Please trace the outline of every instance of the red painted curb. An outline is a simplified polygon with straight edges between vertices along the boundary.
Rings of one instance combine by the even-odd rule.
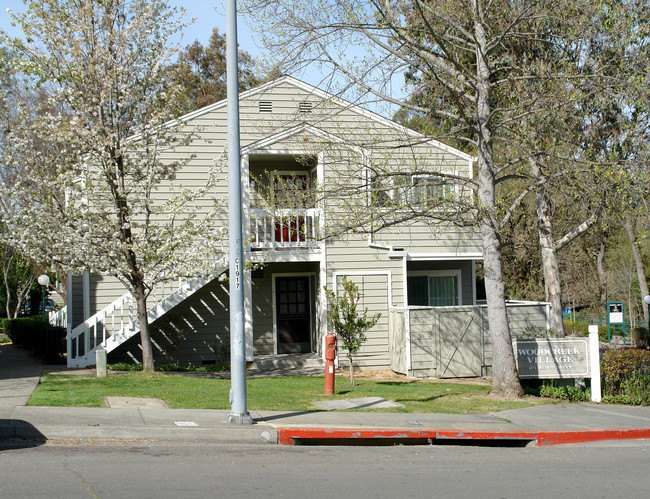
[[[296,440],[331,439],[379,439],[383,438],[400,439],[421,439],[436,438],[436,430],[430,430],[387,429],[329,428],[277,428],[278,432],[278,443],[285,445],[294,445]]]
[[[538,446],[547,446],[561,444],[582,443],[598,441],[613,440],[644,439],[650,438],[650,427],[643,429],[617,429],[601,430],[542,432],[538,432],[537,443]]]
[[[449,440],[453,439],[464,440],[520,440],[537,441],[537,445],[541,446],[611,440],[642,439],[650,438],[650,428],[640,429],[617,429],[574,431],[504,431],[500,432],[468,430],[425,430],[391,429],[328,428],[297,428],[277,428],[278,434],[278,443],[284,445],[292,445],[301,440],[390,439],[430,439]]]

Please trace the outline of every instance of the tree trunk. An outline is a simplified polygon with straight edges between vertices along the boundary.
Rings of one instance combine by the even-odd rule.
[[[623,222],[625,228],[627,232],[631,246],[635,262],[641,296],[641,305],[643,312],[644,322],[647,324],[649,320],[648,307],[643,301],[644,297],[649,295],[647,280],[638,242],[633,221],[631,215],[627,213]]]
[[[5,308],[6,306],[6,317],[11,317],[10,306],[11,297],[10,288],[8,280],[8,267],[3,267],[4,287],[5,287],[6,297]],[[20,305],[20,299],[18,299],[18,305]],[[16,318],[16,316],[13,317]]]
[[[550,200],[544,182],[544,177],[536,161],[531,158],[530,163],[533,177],[540,184],[536,192],[536,198],[537,206],[536,210],[538,231],[544,279],[546,299],[550,306],[549,317],[551,330],[561,337],[565,337],[562,314],[562,302],[560,274],[553,232],[553,219],[551,213]]]
[[[348,354],[349,364],[349,368],[350,380],[351,386],[354,386],[354,370],[353,365],[352,354],[350,353]]]
[[[600,245],[596,260],[597,266],[597,271],[599,280],[600,294],[600,307],[601,311],[606,311],[607,297],[607,273],[604,266],[604,261],[606,253],[606,236],[604,235]]]
[[[477,48],[477,117],[478,155],[478,177],[479,185],[478,192],[481,214],[480,228],[482,235],[488,320],[493,352],[493,374],[491,396],[514,398],[523,396],[523,391],[518,378],[506,308],[502,263],[502,250],[498,235],[496,223],[495,202],[496,192],[492,135],[489,121],[491,112],[490,103],[490,71],[486,59],[488,52],[485,29],[477,18],[474,25]]]
[[[145,291],[145,287],[143,281],[136,282],[135,296],[137,307],[137,317],[140,330],[142,353],[143,372],[154,372],[154,366],[152,344],[150,336],[147,312],[147,295]]]
[[[497,397],[521,397],[523,393],[518,377],[508,320],[505,299],[505,286],[503,281],[501,248],[494,231],[488,224],[483,223],[481,227],[483,238],[484,266],[489,330],[493,352],[493,375],[491,395]]]

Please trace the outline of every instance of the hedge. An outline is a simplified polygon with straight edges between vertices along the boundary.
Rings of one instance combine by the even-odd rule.
[[[56,327],[50,326],[50,324],[39,319],[31,318],[19,318],[15,319],[10,319],[5,322],[5,333],[11,340],[14,345],[18,346],[30,351],[36,356],[44,359],[49,362],[56,362],[62,360],[66,348],[65,344],[66,332],[65,328]]]

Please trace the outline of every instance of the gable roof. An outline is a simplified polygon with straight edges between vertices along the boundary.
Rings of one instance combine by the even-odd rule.
[[[338,106],[384,126],[392,128],[413,138],[420,139],[425,143],[468,161],[476,161],[475,157],[408,128],[384,117],[372,111],[368,110],[339,97],[321,90],[309,84],[290,76],[286,75],[239,94],[240,101],[248,99],[281,85],[291,85],[307,93],[332,102]],[[186,122],[223,108],[227,106],[227,98],[177,118],[175,122]]]

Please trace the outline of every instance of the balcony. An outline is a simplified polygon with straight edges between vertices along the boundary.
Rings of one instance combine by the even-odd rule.
[[[278,209],[272,210],[250,209],[250,242],[252,250],[273,249],[278,250],[304,248],[313,249],[321,247],[318,238],[318,229],[320,210],[313,208],[297,209]]]

